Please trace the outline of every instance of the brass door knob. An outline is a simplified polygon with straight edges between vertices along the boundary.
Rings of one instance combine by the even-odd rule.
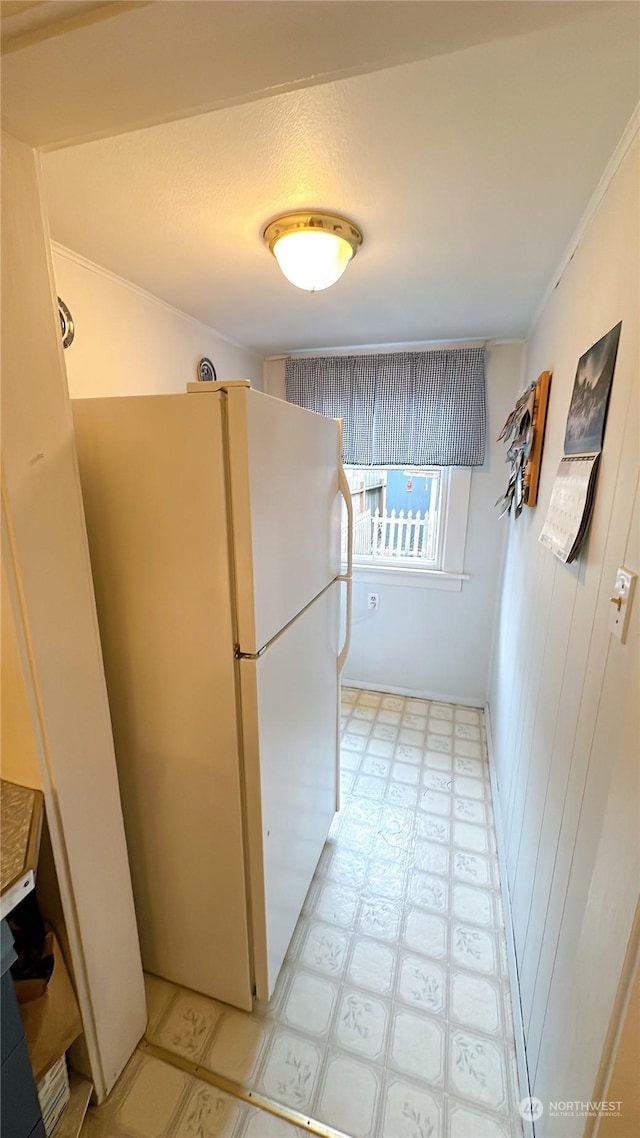
[[[622,597],[618,596],[611,596],[609,599],[611,603],[613,603],[620,612],[620,610],[623,602]]]

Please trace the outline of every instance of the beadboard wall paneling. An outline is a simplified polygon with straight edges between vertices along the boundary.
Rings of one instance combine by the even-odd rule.
[[[619,564],[639,571],[637,496],[639,470],[638,297],[638,139],[637,134],[540,317],[528,343],[526,379],[549,367],[553,376],[538,507],[510,521],[490,686],[489,699],[526,1041],[532,1091],[546,1107],[536,1132],[546,1138],[581,1135],[585,1120],[548,1116],[549,1101],[588,1099],[592,1097],[636,904],[640,866],[638,834],[638,636],[640,599],[636,598],[626,646],[609,635],[610,596]],[[538,543],[563,445],[565,427],[578,357],[621,319],[622,329],[593,518],[585,546],[575,564],[564,566]]]

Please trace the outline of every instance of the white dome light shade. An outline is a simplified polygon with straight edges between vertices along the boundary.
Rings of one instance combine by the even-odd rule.
[[[294,286],[309,291],[320,291],[334,284],[342,275],[353,254],[352,248],[344,238],[332,233],[310,230],[298,230],[282,236],[275,243],[273,252],[284,275]]]
[[[362,235],[355,225],[343,217],[317,212],[284,215],[269,224],[264,233],[264,239],[276,258],[285,277],[298,288],[313,292],[322,290],[332,285],[340,278],[362,242]]]

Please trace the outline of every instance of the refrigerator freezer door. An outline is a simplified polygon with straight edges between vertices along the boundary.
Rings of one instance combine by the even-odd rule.
[[[240,1007],[251,1008],[251,986],[233,640],[225,494],[221,396],[215,394],[203,400],[184,395],[80,400],[73,403],[76,439],[143,963],[152,973]]]
[[[237,635],[242,652],[254,653],[264,646],[340,573],[340,545],[341,503],[338,494],[338,424],[333,420],[252,390],[236,389],[225,395],[228,421],[230,488],[235,568]]]
[[[258,661],[241,659],[242,725],[251,872],[250,885],[257,998],[268,999],[271,995],[334,815],[336,800],[338,689],[337,671],[339,584],[333,583],[276,639]]]

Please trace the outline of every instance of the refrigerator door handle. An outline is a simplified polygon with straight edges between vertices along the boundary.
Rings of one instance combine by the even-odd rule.
[[[247,653],[242,651],[240,646],[237,642],[234,646],[234,658],[237,660],[247,659],[254,660],[260,659],[266,650],[266,646],[265,646],[255,653]]]
[[[347,512],[347,565],[345,574],[340,574],[338,579],[345,582],[347,587],[346,602],[346,617],[345,642],[338,658],[338,675],[342,672],[349,651],[351,639],[352,605],[353,538],[353,506],[351,492],[342,461],[342,420],[338,420],[339,426],[339,463],[338,472],[339,490],[343,497]]]
[[[346,619],[345,642],[338,658],[338,674],[340,675],[343,669],[350,648],[351,638],[352,598],[352,579],[350,576],[342,575],[338,579],[345,582],[347,587],[346,602]]]
[[[353,506],[350,488],[341,459],[338,471],[339,492],[343,495],[347,512],[347,562],[346,573],[338,578],[344,580],[351,579],[353,567]],[[340,420],[340,441],[342,438],[342,425]]]

